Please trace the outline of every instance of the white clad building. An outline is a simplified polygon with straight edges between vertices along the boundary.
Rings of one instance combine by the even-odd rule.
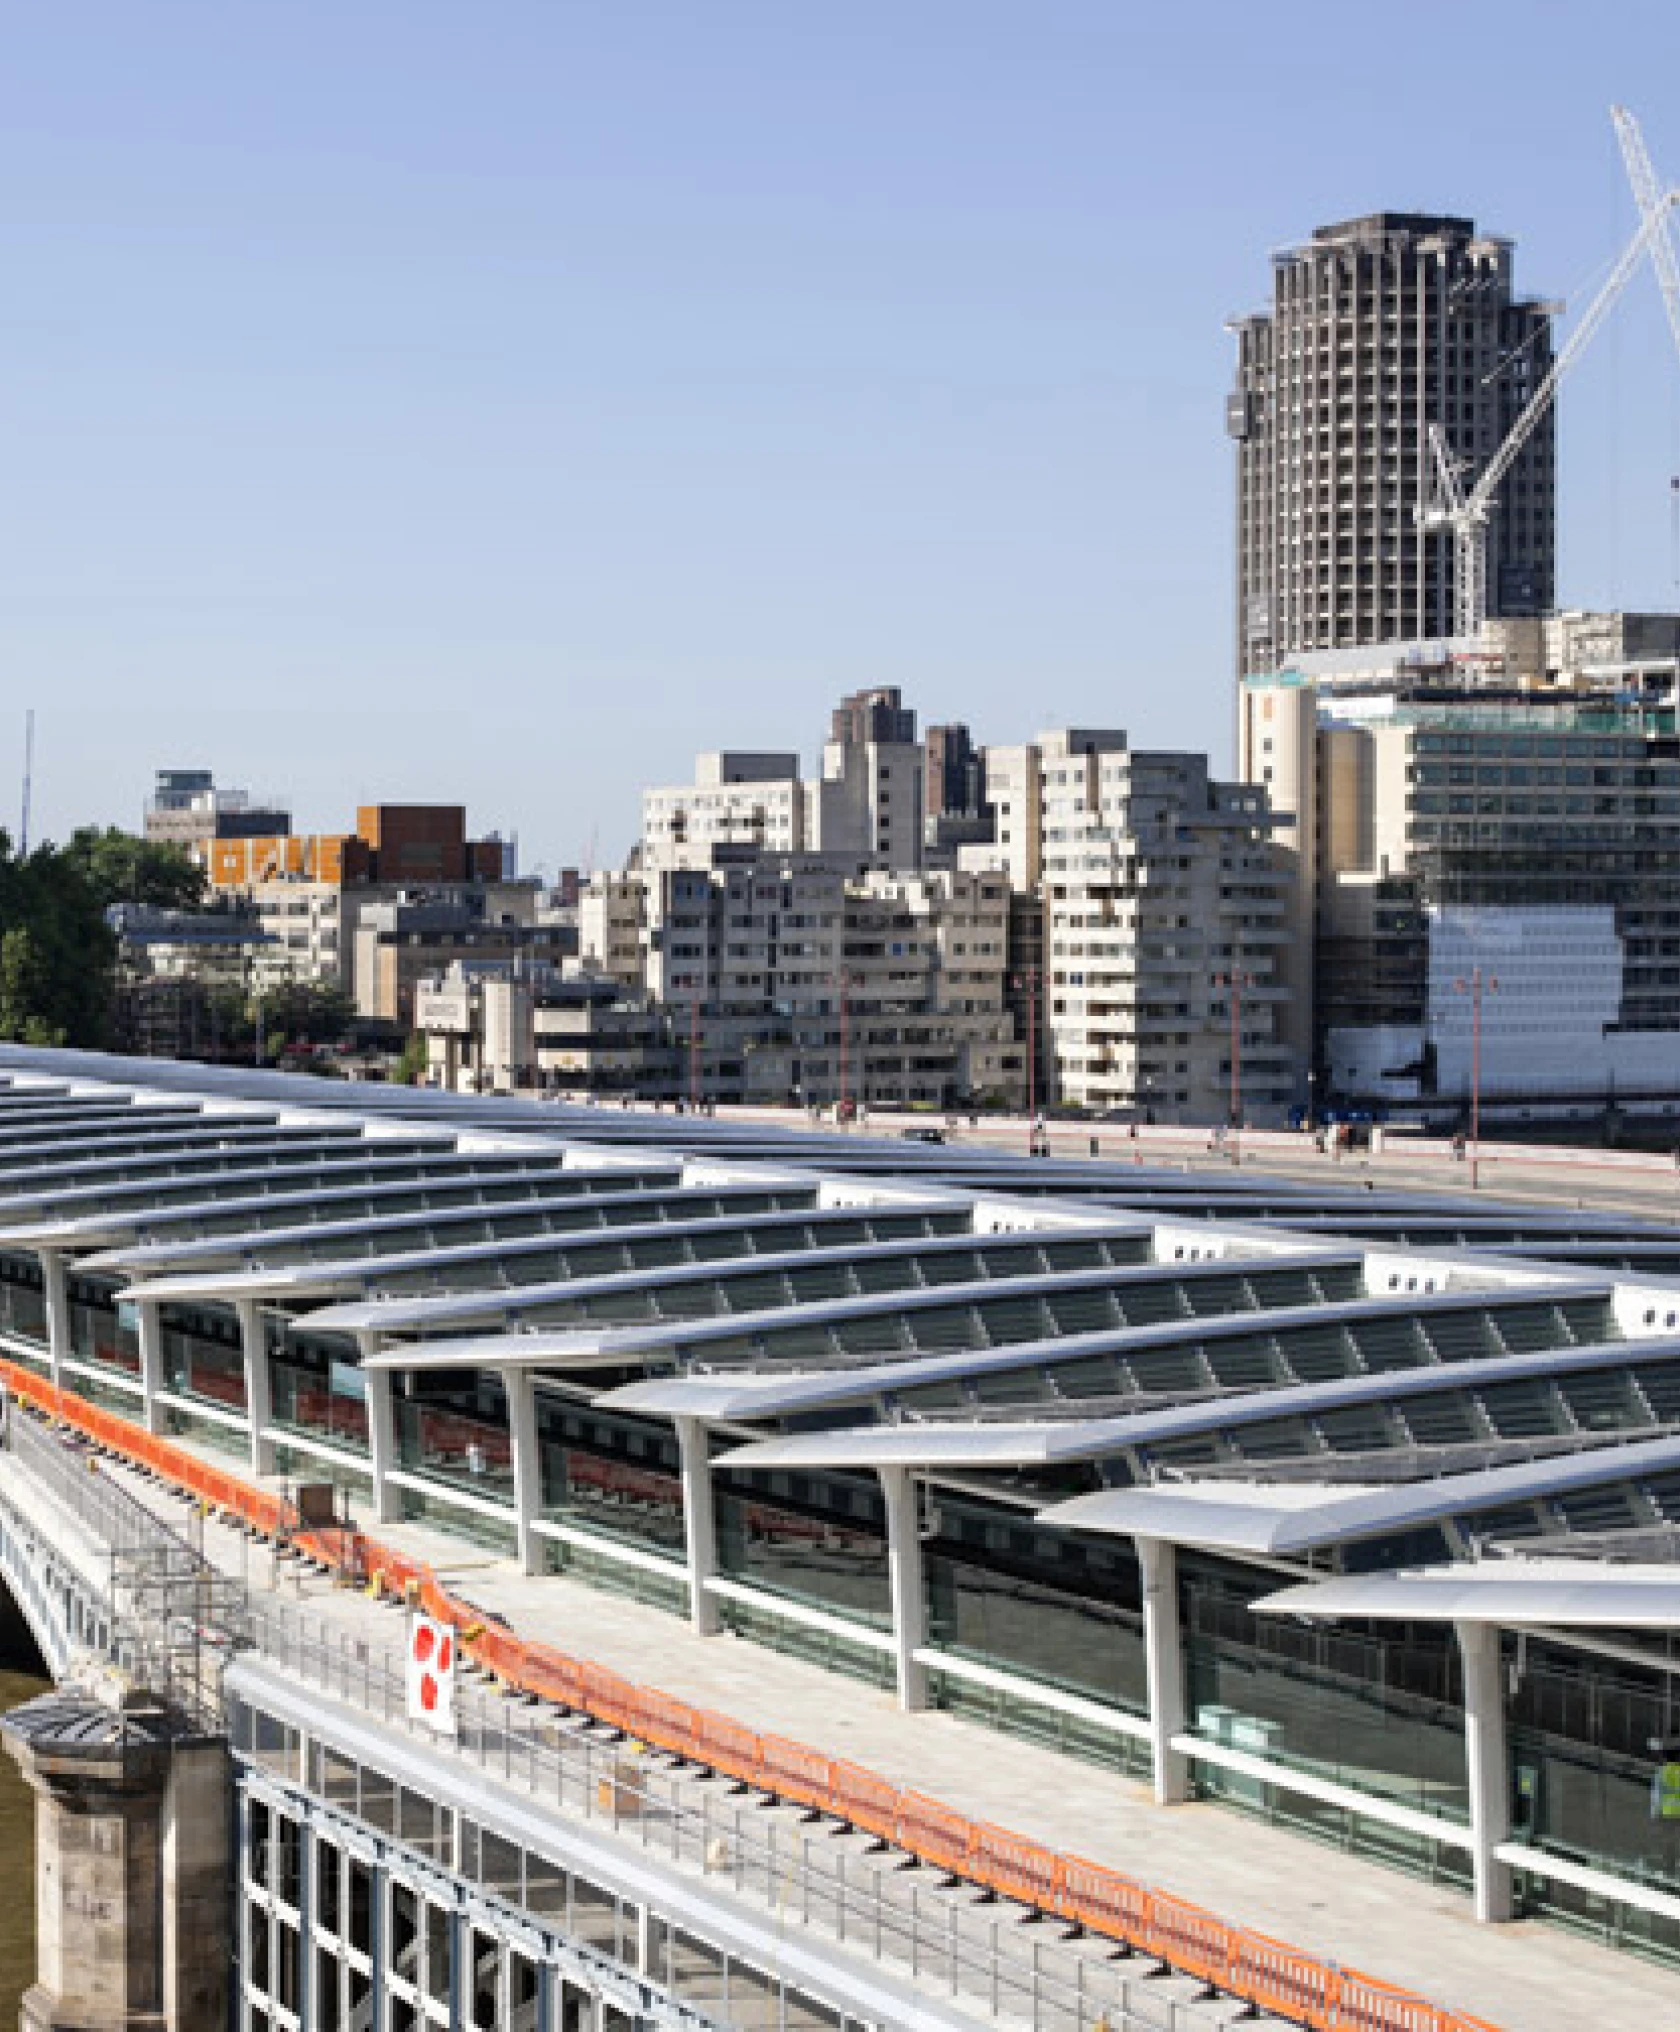
[[[1314,1026],[1324,1096],[1354,1106],[1421,1102],[1463,1110],[1473,1087],[1471,995],[1456,985],[1480,971],[1488,987],[1482,999],[1481,1090],[1512,1105],[1553,1102],[1673,1108],[1680,1097],[1680,775],[1672,706],[1660,695],[1451,691],[1396,675],[1356,691],[1326,691],[1298,672],[1247,683],[1243,697],[1244,771],[1274,794],[1301,862],[1302,930],[1315,955]]]
[[[1008,843],[1010,855],[1038,859],[1044,918],[1043,1003],[1057,1097],[1078,1106],[1132,1108],[1160,1119],[1224,1122],[1233,1110],[1233,1070],[1242,1119],[1275,1122],[1296,1098],[1298,1062],[1287,1041],[1289,882],[1272,847],[1269,802],[1263,790],[1211,780],[1205,755],[1134,750],[1119,730],[1069,729],[1043,735],[1037,745],[1037,844]]]
[[[798,755],[790,752],[715,751],[698,756],[694,783],[650,789],[643,796],[643,863],[651,876],[669,869],[707,867],[717,846],[744,846],[770,852],[800,852],[807,846],[807,787],[801,779]]]

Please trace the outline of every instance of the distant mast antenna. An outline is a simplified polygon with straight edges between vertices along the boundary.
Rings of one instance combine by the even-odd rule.
[[[32,707],[26,711],[24,762],[22,785],[19,851],[20,858],[27,855],[30,829],[35,716]]]

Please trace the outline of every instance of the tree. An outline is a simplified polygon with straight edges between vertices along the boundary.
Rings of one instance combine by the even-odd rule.
[[[338,984],[326,981],[296,981],[269,988],[260,998],[268,1055],[275,1056],[290,1043],[338,1043],[352,1028],[356,1012],[353,997]],[[257,1014],[254,996],[251,1017],[254,1022]]]
[[[423,1082],[428,1067],[428,1048],[425,1036],[418,1032],[408,1035],[392,1076],[396,1083],[413,1086]]]
[[[47,843],[24,858],[15,854],[8,836],[0,830],[0,1037],[27,1043],[95,1047],[106,1041],[112,1001],[115,939],[104,919],[102,903],[80,858]]]
[[[74,833],[64,854],[81,872],[103,908],[122,902],[164,909],[195,909],[204,905],[206,876],[181,847],[172,843],[147,840],[114,827],[84,827]]]

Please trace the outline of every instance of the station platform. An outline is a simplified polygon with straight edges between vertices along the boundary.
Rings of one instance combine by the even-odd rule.
[[[1535,1920],[1488,1927],[1474,1922],[1468,1897],[1214,1803],[1159,1807],[1142,1784],[945,1712],[904,1713],[893,1695],[727,1633],[701,1639],[678,1617],[563,1576],[534,1578],[427,1525],[385,1523],[357,1518],[380,1542],[430,1566],[449,1591],[505,1621],[516,1634],[601,1665],[653,1689],[853,1761],[970,1816],[1096,1862],[1195,1903],[1231,1925],[1247,1927],[1510,2032],[1591,2032],[1680,2025],[1680,1974]],[[380,1609],[213,1523],[206,1549],[218,1564],[242,1563],[249,1585],[301,1596],[336,1618],[377,1616]],[[187,1507],[155,1484],[133,1477],[134,1489],[167,1510]]]

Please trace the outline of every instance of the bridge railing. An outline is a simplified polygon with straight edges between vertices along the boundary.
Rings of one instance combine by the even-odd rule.
[[[327,1569],[348,1569],[377,1596],[413,1603],[457,1630],[463,1651],[509,1688],[555,1702],[694,1764],[858,1828],[937,1868],[1164,1961],[1247,2003],[1322,2032],[1495,2032],[1485,2023],[1219,1919],[1190,1903],[1099,1865],[969,1819],[939,1802],[894,1787],[875,1773],[688,1703],[487,1622],[473,1606],[449,1593],[425,1564],[365,1536],[300,1534],[281,1498],[2,1359],[0,1379],[24,1399],[260,1535],[283,1538]],[[495,1731],[510,1758],[519,1728],[504,1720]],[[521,1753],[535,1759],[549,1747],[533,1733]],[[1149,2019],[1117,1997],[1140,2026],[1173,2021]],[[264,1614],[253,1600],[255,1628]]]
[[[51,1497],[56,1507],[83,1528],[104,1557],[105,1570],[99,1581],[81,1574],[74,1585],[81,1606],[76,1621],[89,1644],[135,1682],[166,1698],[205,1729],[219,1729],[219,1675],[222,1662],[244,1641],[244,1589],[210,1564],[196,1546],[99,1469],[95,1454],[70,1445],[26,1419],[11,1418],[5,1436],[7,1451]]]
[[[996,1906],[972,1905],[872,1850],[850,1849],[816,1821],[791,1827],[767,1815],[750,1795],[697,1786],[692,1773],[666,1767],[607,1737],[582,1734],[470,1683],[458,1689],[456,1751],[523,1796],[572,1818],[603,1824],[657,1858],[754,1899],[776,1913],[899,1969],[916,1983],[1048,2032],[1093,2032],[1105,2023],[1116,2032],[1202,2032],[1207,2019],[1142,1975],[1028,1932]],[[292,1676],[396,1730],[410,1730],[401,1650],[366,1640],[283,1599],[252,1601],[254,1645]]]

